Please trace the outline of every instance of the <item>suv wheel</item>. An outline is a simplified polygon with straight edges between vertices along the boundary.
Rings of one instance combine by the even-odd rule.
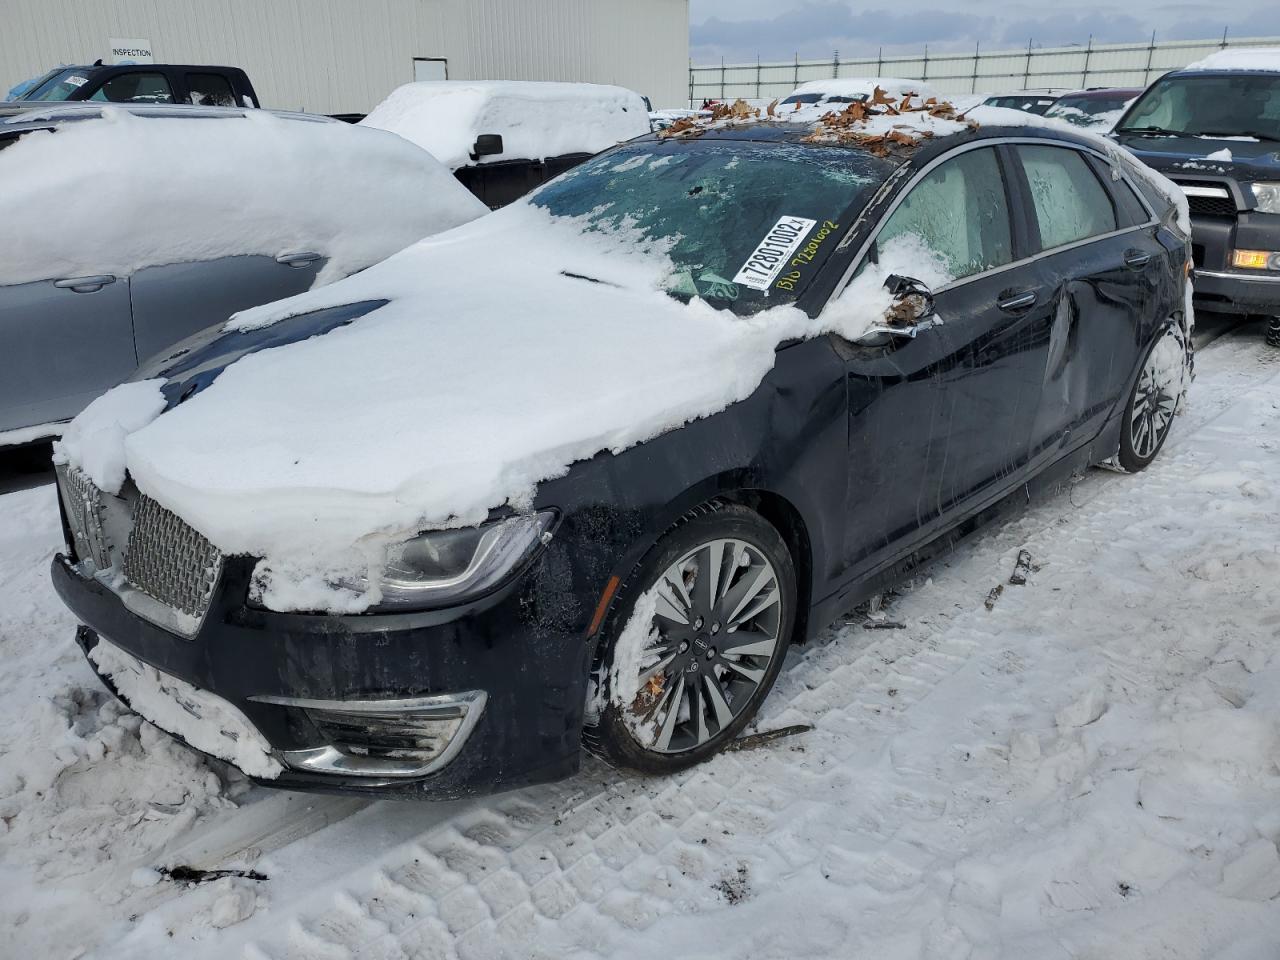
[[[1154,460],[1168,437],[1187,379],[1187,351],[1177,327],[1172,325],[1164,332],[1149,352],[1125,408],[1118,462],[1121,468],[1130,473],[1142,470]]]
[[[613,763],[648,773],[671,773],[693,765],[721,750],[751,721],[780,671],[795,623],[796,591],[794,565],[785,543],[774,528],[753,511],[735,504],[715,504],[685,517],[652,548],[623,588],[603,631],[596,678],[603,702],[595,725],[584,732],[587,745]]]
[[[1276,347],[1280,347],[1280,316],[1274,316],[1267,319],[1266,340],[1267,344]]]

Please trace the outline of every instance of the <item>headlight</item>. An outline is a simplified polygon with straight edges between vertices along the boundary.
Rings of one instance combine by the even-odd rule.
[[[384,573],[380,582],[382,601],[373,609],[381,611],[411,610],[455,604],[480,595],[499,585],[523,564],[539,546],[549,542],[556,515],[552,510],[517,516],[471,528],[431,531],[389,548]]]
[[[1276,214],[1280,214],[1280,183],[1272,182],[1258,182],[1251,184],[1251,189],[1255,198],[1255,209],[1261,212]]]

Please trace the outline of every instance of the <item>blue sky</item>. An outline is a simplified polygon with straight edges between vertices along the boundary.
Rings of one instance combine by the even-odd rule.
[[[1074,2],[1069,4],[970,2],[955,0],[916,0],[912,6],[878,0],[690,0],[691,56],[695,63],[755,61],[757,55],[766,60],[829,57],[836,49],[844,56],[874,54],[878,48],[919,50],[927,42],[932,50],[970,50],[978,40],[985,49],[1025,47],[1029,40],[1043,47],[1085,42],[1091,34],[1096,42],[1117,42],[1147,39],[1155,29],[1158,39],[1199,39],[1222,36],[1224,27],[1234,36],[1280,36],[1280,3],[1275,0],[1243,0],[1222,4],[1127,0],[1123,3]]]

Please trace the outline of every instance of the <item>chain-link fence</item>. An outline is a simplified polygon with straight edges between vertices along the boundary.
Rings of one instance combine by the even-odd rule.
[[[1229,38],[1225,35],[1215,40],[1155,42],[1123,44],[1080,44],[1053,48],[1035,47],[986,53],[977,46],[972,53],[929,54],[927,46],[921,55],[890,55],[845,59],[836,54],[831,59],[689,67],[689,102],[696,106],[706,99],[760,98],[783,97],[801,82],[836,77],[866,77],[883,76],[926,81],[938,92],[948,94],[988,92],[995,93],[1040,88],[1071,90],[1089,87],[1144,86],[1165,72],[1182,67],[1224,47],[1280,46],[1280,38]]]

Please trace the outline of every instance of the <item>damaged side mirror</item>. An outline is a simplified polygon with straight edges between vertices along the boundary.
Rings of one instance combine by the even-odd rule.
[[[936,314],[932,291],[923,282],[911,277],[894,274],[885,279],[884,286],[889,292],[893,301],[880,320],[869,328],[863,339],[894,337],[914,338],[921,332],[941,323]]]

